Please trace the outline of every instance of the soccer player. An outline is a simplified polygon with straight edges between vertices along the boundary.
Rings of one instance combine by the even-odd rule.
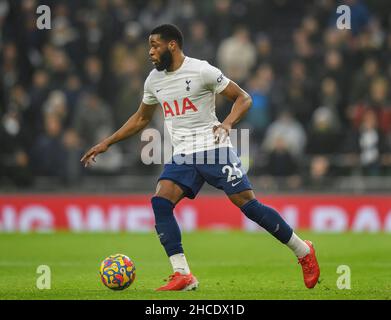
[[[233,149],[229,136],[230,129],[246,114],[252,103],[250,96],[234,82],[225,77],[221,71],[207,62],[186,56],[183,52],[183,35],[175,25],[165,24],[152,29],[149,38],[149,57],[156,70],[151,71],[144,84],[144,95],[139,108],[119,130],[89,150],[81,159],[85,166],[91,164],[99,153],[106,152],[111,145],[134,135],[147,126],[151,120],[156,107],[162,106],[166,126],[169,132],[174,149],[172,161],[165,164],[163,172],[158,180],[156,192],[151,201],[154,213],[156,231],[172,265],[173,273],[169,278],[169,282],[156,290],[160,291],[175,290],[192,290],[198,287],[198,281],[191,272],[182,247],[181,232],[173,213],[174,206],[184,197],[194,199],[205,181],[215,187],[223,190],[231,201],[250,219],[258,224],[293,251],[302,267],[304,282],[307,288],[313,288],[318,281],[320,271],[312,243],[307,240],[301,240],[275,210],[259,202],[256,198],[249,180],[242,167],[240,160]],[[234,102],[230,113],[221,124],[215,114],[215,94],[220,94]]]

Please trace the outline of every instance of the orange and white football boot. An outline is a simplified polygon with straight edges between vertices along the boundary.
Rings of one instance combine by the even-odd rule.
[[[198,280],[190,273],[191,274],[184,275],[178,272],[175,272],[175,273],[169,276],[169,281],[167,284],[160,287],[155,290],[158,291],[185,291],[196,290],[199,284]]]
[[[318,281],[320,274],[320,270],[315,253],[315,251],[311,241],[307,240],[304,240],[309,247],[310,251],[307,255],[303,257],[298,259],[298,263],[302,266],[304,282],[307,288],[312,289],[310,288],[314,288]]]

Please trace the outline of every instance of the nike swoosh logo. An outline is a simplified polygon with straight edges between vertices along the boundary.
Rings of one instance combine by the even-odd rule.
[[[157,93],[161,91],[162,90],[164,89],[162,87],[161,89],[157,89],[156,91]]]
[[[232,187],[233,187],[237,185],[243,181],[241,180],[235,183],[232,183]]]

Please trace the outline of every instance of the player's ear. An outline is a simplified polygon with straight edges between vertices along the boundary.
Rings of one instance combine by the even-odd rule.
[[[173,40],[171,40],[168,44],[168,49],[172,52],[175,50],[176,42]]]

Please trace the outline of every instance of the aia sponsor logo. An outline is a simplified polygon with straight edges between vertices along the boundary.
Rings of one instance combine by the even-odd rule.
[[[175,100],[170,104],[164,100],[163,104],[164,116],[165,118],[170,117],[172,117],[182,115],[188,112],[196,112],[198,111],[197,107],[191,102],[191,100],[187,97],[182,100],[182,102],[178,102],[178,100]]]

